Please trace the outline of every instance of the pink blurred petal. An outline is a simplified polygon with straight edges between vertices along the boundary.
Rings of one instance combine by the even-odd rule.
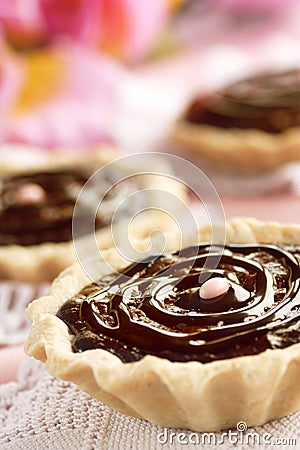
[[[39,6],[40,1],[20,0],[1,0],[0,5],[0,19],[9,21],[17,23],[21,26],[27,27],[29,28],[33,27],[42,20],[41,12]]]
[[[2,40],[2,36],[0,34],[0,56],[1,60],[0,73],[0,140],[3,140],[5,118],[9,112],[16,99],[18,96],[24,75],[24,67],[22,63],[15,58],[12,58],[4,47]]]
[[[22,45],[28,41],[29,43],[38,42],[45,39],[47,30],[45,19],[40,8],[40,0],[1,0],[0,5],[0,20],[8,37],[14,42]]]
[[[90,5],[94,0],[40,0],[40,4],[44,19],[46,21],[49,34],[53,36],[62,35],[66,35],[74,37],[78,34],[78,30],[80,30],[81,24],[84,19],[86,10],[90,9]],[[100,0],[101,4],[102,0]]]
[[[155,0],[148,1],[148,0],[139,1],[133,0],[124,0],[128,16],[129,24],[129,33],[127,42],[125,42],[125,54],[130,59],[140,59],[151,49],[166,24],[168,17],[167,1]]]
[[[18,47],[26,47],[42,42],[53,42],[58,37],[64,36],[93,47],[115,52],[123,57],[136,60],[148,54],[170,15],[170,11],[166,0],[39,0],[0,0],[0,19],[11,42]]]
[[[24,74],[24,67],[21,62],[10,58],[2,53],[0,48],[0,56],[2,60],[0,71],[0,115],[8,111],[16,98],[17,98]]]
[[[36,108],[19,116],[9,118],[6,122],[4,141],[22,142],[49,148],[60,146],[74,146],[78,147],[92,145],[102,142],[112,142],[112,119],[115,107],[118,85],[121,79],[127,76],[127,72],[116,62],[92,50],[87,49],[80,46],[63,44],[60,48],[60,52],[67,66],[67,75],[63,86],[52,99]]]
[[[110,38],[112,48],[117,43],[121,48],[121,52],[124,57],[133,60],[143,57],[152,47],[168,18],[168,6],[166,0],[100,0],[41,0],[41,5],[50,35],[66,35],[86,44],[95,47],[106,45]],[[120,30],[120,23],[124,24],[125,30]]]

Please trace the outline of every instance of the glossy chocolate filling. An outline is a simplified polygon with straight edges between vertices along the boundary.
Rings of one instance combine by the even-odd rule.
[[[72,239],[72,222],[74,206],[78,195],[84,185],[97,168],[93,167],[69,169],[57,171],[49,171],[11,176],[1,176],[0,181],[0,245],[9,245],[13,244],[24,245],[32,245],[47,242],[64,242]],[[97,214],[95,218],[95,229],[100,228],[110,223],[114,210],[111,205],[114,198],[119,196],[113,189],[107,193],[103,200],[103,204],[106,211],[105,215]],[[111,185],[110,174],[105,174],[97,185],[97,192],[101,199],[101,193],[106,192]],[[81,228],[84,235],[87,228],[85,224],[86,218],[92,212],[89,205],[83,208]],[[128,195],[124,190],[124,196]]]
[[[277,73],[268,73],[251,77],[234,83],[215,93],[204,97],[200,97],[194,100],[188,109],[185,115],[185,120],[198,124],[204,124],[224,128],[237,128],[244,129],[255,128],[271,133],[278,133],[288,128],[300,125],[300,70],[294,70]]]
[[[61,307],[57,314],[68,326],[73,336],[73,351],[78,352],[98,348],[107,350],[125,362],[137,361],[148,353],[174,361],[200,361],[204,363],[237,356],[257,354],[267,349],[283,348],[300,342],[300,316],[299,273],[300,247],[261,245],[227,245],[222,253],[216,248],[212,254],[208,245],[200,245],[172,254],[133,264],[120,274],[114,273],[84,288]],[[199,294],[200,287],[205,280],[204,275],[214,277],[224,277],[231,283],[227,293],[211,299],[202,299]],[[216,258],[220,258],[215,269]]]

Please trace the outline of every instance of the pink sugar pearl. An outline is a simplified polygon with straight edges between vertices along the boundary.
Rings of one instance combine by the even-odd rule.
[[[46,197],[45,192],[43,188],[37,184],[33,183],[27,183],[18,189],[16,197],[18,203],[21,204],[35,203],[43,201]]]
[[[217,297],[226,293],[229,289],[230,285],[227,279],[226,278],[218,277],[217,277],[207,280],[200,288],[199,294],[202,299],[211,299]]]

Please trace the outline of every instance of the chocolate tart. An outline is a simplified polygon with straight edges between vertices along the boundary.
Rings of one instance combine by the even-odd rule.
[[[76,383],[79,388],[119,411],[128,415],[148,420],[158,425],[203,431],[213,431],[234,427],[241,420],[250,426],[263,424],[272,419],[282,417],[300,408],[300,289],[300,227],[296,225],[284,225],[237,218],[226,223],[226,248],[215,246],[209,258],[211,264],[206,265],[211,235],[210,226],[198,230],[198,243],[186,241],[185,248],[180,247],[181,238],[179,234],[168,234],[166,252],[129,265],[114,249],[107,250],[103,261],[99,263],[99,280],[92,283],[77,263],[65,270],[53,283],[49,295],[36,300],[28,306],[27,314],[33,323],[25,348],[26,353],[44,362],[51,375]],[[208,300],[199,295],[200,284],[206,282],[202,275],[223,277],[230,282],[230,288],[224,295]],[[147,247],[146,242],[140,241],[140,251]],[[108,261],[115,271],[111,270],[104,261]]]
[[[33,149],[22,155],[21,148],[19,160],[8,156],[0,161],[0,278],[29,282],[51,281],[64,269],[76,260],[76,250],[72,241],[74,228],[73,213],[79,193],[87,181],[97,170],[116,160],[119,156],[112,147],[104,146],[85,153],[77,153],[58,151],[47,154]],[[95,216],[95,240],[100,250],[114,245],[111,227],[111,222],[116,209],[132,192],[156,185],[158,180],[154,176],[146,178],[141,177],[136,183],[127,180],[119,187],[111,188],[119,177],[115,166],[112,170],[109,166],[101,174],[101,180],[96,180],[95,186],[96,200],[107,190],[108,194],[103,199],[103,209]],[[145,237],[155,228],[169,229],[170,221],[165,215],[149,212],[137,218],[128,232],[129,238],[138,239]],[[91,228],[87,220],[90,214],[89,193],[86,197],[87,205],[80,208],[80,217],[76,217],[78,225],[75,238],[82,239],[81,248],[84,244],[88,248],[89,242],[84,242],[86,231]],[[162,188],[184,199],[184,191],[179,185],[165,177],[161,183]],[[121,178],[126,177],[126,168],[120,167]]]
[[[184,149],[198,155],[206,161],[218,167],[236,170],[246,173],[251,173],[271,171],[285,163],[300,159],[300,68],[281,72],[266,72],[254,75],[237,81],[215,92],[208,93],[194,98],[185,111],[175,124],[171,133],[174,140]]]

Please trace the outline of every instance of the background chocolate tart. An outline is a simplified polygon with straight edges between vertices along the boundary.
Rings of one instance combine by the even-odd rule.
[[[83,153],[56,151],[47,154],[37,150],[36,152],[20,147],[19,159],[10,155],[0,160],[0,270],[1,278],[30,282],[51,281],[61,271],[76,260],[76,254],[72,240],[74,236],[82,241],[81,248],[89,245],[88,235],[95,231],[95,240],[99,248],[103,249],[113,245],[111,225],[115,212],[130,195],[137,191],[157,185],[157,177],[136,177],[133,181],[126,178],[126,167],[115,168],[108,165],[119,157],[115,149],[108,146],[100,146],[99,148]],[[137,239],[147,236],[154,228],[161,227],[167,230],[171,223],[167,216],[150,211],[139,217],[129,231],[130,238]],[[161,187],[183,199],[185,195],[180,185],[164,177]],[[101,173],[89,187],[86,195],[81,197],[81,204],[74,219],[74,210],[79,194],[88,181],[101,167]],[[100,200],[102,196],[101,208],[94,212]],[[131,214],[125,204],[123,213]],[[140,222],[144,222],[143,235],[139,234],[142,229]],[[117,182],[122,178],[126,180],[121,185]],[[95,213],[95,221],[91,222],[93,213]],[[74,220],[77,227],[74,235]],[[122,210],[118,217],[122,217]]]
[[[300,69],[294,69],[282,72],[275,71],[259,73],[237,81],[215,92],[208,93],[194,98],[173,128],[172,133],[174,140],[187,150],[195,152],[206,160],[219,166],[251,173],[271,170],[287,162],[299,160],[300,156],[299,148],[300,138]]]
[[[28,315],[33,324],[25,349],[27,354],[45,362],[49,372],[57,377],[74,382],[83,390],[123,413],[151,421],[158,425],[204,431],[213,431],[236,426],[241,419],[250,426],[259,425],[297,410],[300,405],[299,377],[300,373],[300,227],[296,225],[283,225],[238,218],[228,222],[226,226],[227,245],[210,247],[211,231],[209,226],[198,229],[198,242],[187,242],[181,249],[181,235],[175,234],[167,235],[167,246],[164,253],[130,264],[113,249],[105,250],[103,261],[98,261],[99,279],[92,282],[77,263],[66,270],[53,282],[49,295],[33,302],[28,309]],[[228,281],[228,289],[218,296],[207,298],[202,288],[207,281],[217,277]],[[139,245],[140,252],[147,248],[147,242],[141,241]]]

